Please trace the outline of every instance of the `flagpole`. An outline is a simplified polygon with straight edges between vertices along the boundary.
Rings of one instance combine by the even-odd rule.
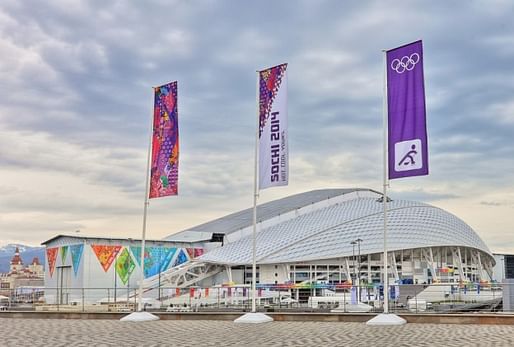
[[[259,166],[259,145],[260,123],[260,106],[259,102],[260,96],[260,71],[256,71],[257,75],[256,86],[257,123],[255,138],[255,151],[254,156],[255,160],[254,165],[254,182],[253,205],[253,220],[252,243],[252,305],[251,312],[247,313],[233,321],[236,323],[263,323],[272,321],[274,319],[262,313],[256,313],[256,235],[257,213],[257,201],[259,194],[259,185],[258,180]]]
[[[383,228],[384,246],[383,258],[384,270],[384,312],[385,314],[389,313],[389,292],[388,269],[387,235],[387,192],[388,180],[387,176],[388,162],[388,115],[387,108],[388,110],[387,91],[387,58],[386,51],[383,49],[384,72],[383,83],[383,142],[384,140],[383,149],[384,147],[383,156],[383,204],[384,224]]]
[[[258,175],[258,159],[259,153],[258,149],[259,143],[260,116],[259,103],[259,90],[260,86],[259,82],[259,71],[257,71],[256,88],[257,122],[255,143],[254,162],[254,183],[253,206],[253,222],[252,245],[252,309],[252,313],[256,313],[256,233],[257,211],[258,185],[257,177]]]
[[[144,209],[141,246],[140,277],[138,296],[138,306],[137,311],[141,312],[143,308],[142,303],[143,292],[144,270],[144,259],[146,236],[147,214],[149,203],[149,184],[150,166],[153,131],[153,114],[150,118],[150,132],[148,148],[147,156],[146,179],[145,190]]]

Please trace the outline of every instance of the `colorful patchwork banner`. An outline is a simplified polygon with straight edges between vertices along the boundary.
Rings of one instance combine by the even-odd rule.
[[[70,252],[72,260],[72,263],[74,271],[75,276],[76,276],[80,265],[81,258],[83,253],[83,249],[84,245],[82,244],[78,244],[76,245],[71,245],[70,248]]]
[[[179,154],[178,112],[177,105],[177,82],[171,82],[171,83],[155,88],[154,103],[153,133],[152,142],[152,155],[151,174],[149,198],[155,198],[178,194],[178,176]]]
[[[61,260],[61,264],[64,265],[65,265],[65,262],[68,250],[68,246],[62,246],[60,249]]]
[[[288,184],[288,141],[287,137],[288,129],[287,118],[288,114],[287,107],[287,64],[283,64],[259,72],[259,189],[263,189],[275,186],[283,186]]]
[[[393,49],[386,52],[388,119],[388,163],[389,179],[393,179],[411,176],[428,175],[428,156],[424,82],[422,41],[418,41]]]
[[[194,258],[198,257],[204,254],[204,249],[200,248],[194,248]]]
[[[91,245],[92,248],[105,272],[107,272],[112,264],[121,248],[121,246],[117,245],[113,246],[101,245]]]
[[[124,248],[116,260],[115,264],[116,271],[123,284],[125,285],[129,279],[131,274],[135,268],[135,264],[128,250]]]
[[[183,249],[180,249],[180,250],[177,257],[176,258],[173,264],[173,267],[180,265],[188,261],[189,260],[186,254]]]
[[[186,250],[190,259],[193,259],[202,255],[203,255],[204,252],[202,248],[187,248]]]
[[[168,269],[171,263],[172,259],[176,252],[177,248],[170,248],[164,247],[166,248],[162,248],[161,258],[160,264],[161,262],[160,271],[162,272]]]
[[[47,262],[50,274],[50,278],[51,276],[52,278],[55,267],[57,256],[57,252],[58,254],[59,247],[54,247],[52,248],[47,248],[46,250],[46,254]]]
[[[177,248],[159,247],[145,247],[144,274],[145,278],[157,275],[161,272],[167,270],[176,252]],[[141,265],[141,246],[131,246],[130,248],[139,266]]]

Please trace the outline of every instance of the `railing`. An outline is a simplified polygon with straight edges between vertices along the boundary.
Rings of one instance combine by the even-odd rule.
[[[391,285],[390,290],[389,311],[399,313],[509,312],[514,314],[514,283],[468,283],[464,284],[452,283],[451,284]],[[383,288],[379,285],[352,286],[345,284],[317,284],[304,284],[262,285],[257,287],[256,296],[257,310],[262,311],[331,312],[383,312]],[[133,312],[137,306],[136,288],[25,288],[21,292],[19,288],[0,291],[7,299],[0,300],[0,310],[25,311],[116,312]],[[243,311],[249,311],[251,307],[251,289],[247,286],[234,285],[205,288],[196,287],[186,288],[152,288],[144,290],[143,301],[144,309],[150,311],[175,312]],[[504,301],[505,295],[510,296]]]

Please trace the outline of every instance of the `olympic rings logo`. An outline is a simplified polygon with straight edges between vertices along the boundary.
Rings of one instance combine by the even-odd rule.
[[[400,74],[406,71],[410,71],[414,69],[415,65],[420,61],[420,57],[418,53],[413,53],[409,56],[403,56],[402,58],[398,59],[394,59],[391,63],[391,68],[395,71]]]

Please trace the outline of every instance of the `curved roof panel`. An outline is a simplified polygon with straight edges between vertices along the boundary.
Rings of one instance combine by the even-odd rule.
[[[362,239],[361,254],[379,253],[383,251],[383,204],[376,199],[367,197],[334,204],[262,230],[257,234],[257,262],[263,264],[301,262],[351,256],[353,251],[350,242],[358,238]],[[443,210],[427,204],[402,200],[395,200],[388,203],[388,251],[415,248],[445,246],[460,246],[478,249],[490,255],[490,251],[477,234],[465,223],[455,216]],[[230,264],[250,264],[252,260],[252,237],[248,236],[219,248],[213,249],[201,257],[200,261]]]
[[[260,222],[303,207],[312,204],[338,196],[351,193],[364,191],[368,192],[379,193],[372,190],[363,188],[355,188],[351,189],[324,189],[305,192],[261,204],[257,208],[257,221]],[[197,226],[185,230],[168,236],[164,239],[171,241],[194,238],[194,233],[223,233],[227,235],[252,225],[253,221],[253,208],[248,208]]]

